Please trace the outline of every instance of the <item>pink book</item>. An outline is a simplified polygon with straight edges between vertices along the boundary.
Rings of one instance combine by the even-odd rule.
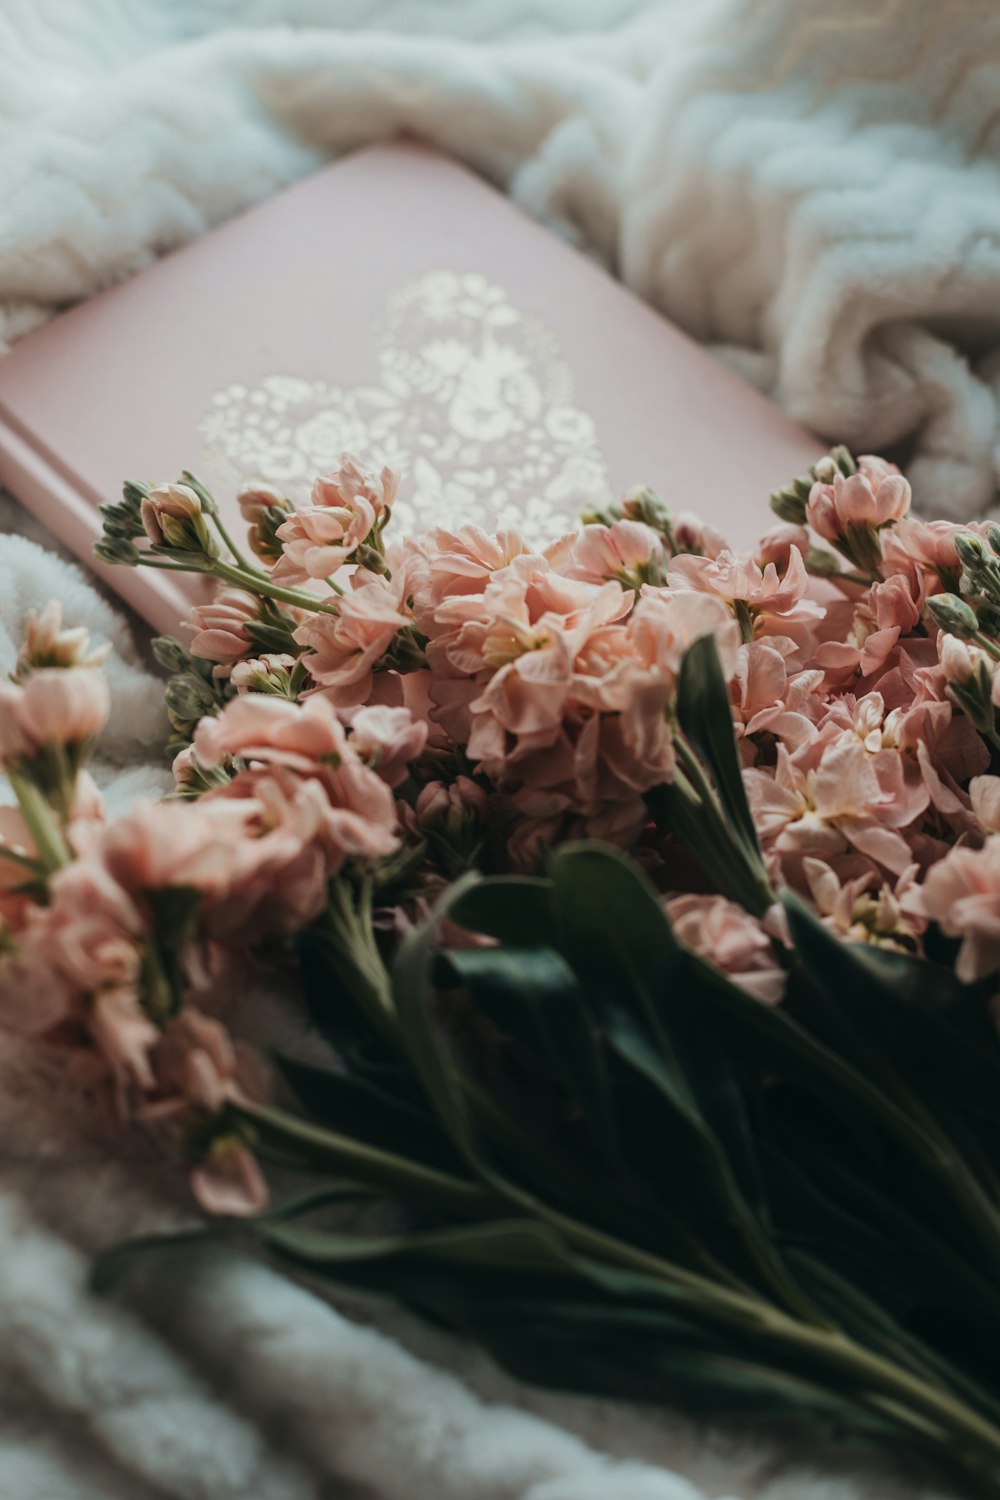
[[[99,503],[119,498],[124,478],[162,482],[189,468],[217,492],[227,522],[239,526],[234,494],[244,481],[265,480],[303,499],[315,473],[335,467],[344,449],[366,462],[390,462],[404,477],[393,520],[398,532],[475,522],[487,528],[515,526],[531,539],[546,540],[573,526],[582,508],[607,501],[635,483],[650,483],[674,510],[696,509],[739,545],[767,527],[767,493],[815,460],[821,445],[595,265],[540,227],[468,171],[423,147],[399,143],[361,150],[31,333],[0,364],[0,481],[157,628],[173,631],[203,584],[148,570],[103,567],[90,554],[100,530]]]

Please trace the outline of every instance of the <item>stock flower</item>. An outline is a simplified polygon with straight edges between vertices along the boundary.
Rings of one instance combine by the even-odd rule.
[[[896,467],[879,459],[862,456],[854,473],[846,474],[829,463],[817,465],[818,478],[811,488],[805,510],[805,518],[819,536],[830,542],[861,571],[869,576],[880,574],[883,563],[883,533],[906,516],[910,506],[910,487]]]
[[[292,688],[292,674],[296,666],[297,658],[287,653],[267,653],[260,656],[239,661],[233,665],[229,681],[238,693],[263,693],[292,698],[294,694]]]
[[[49,600],[41,611],[30,610],[26,618],[24,640],[17,659],[15,676],[25,678],[30,672],[46,668],[99,667],[111,650],[109,642],[91,650],[88,631],[84,627],[66,628],[63,622],[63,606],[59,600]]]
[[[809,596],[810,582],[801,553],[796,546],[790,546],[785,570],[781,574],[773,561],[762,568],[753,556],[736,554],[725,549],[715,558],[681,555],[672,560],[667,575],[671,590],[692,590],[710,594],[725,602],[732,609],[746,641],[764,634],[789,636],[794,640],[808,640],[808,626],[824,617],[824,606]]]
[[[234,663],[247,656],[255,647],[248,626],[259,619],[260,601],[252,594],[244,590],[229,587],[220,589],[209,603],[193,607],[186,626],[195,632],[189,648],[191,656],[217,663],[215,676],[227,676]]]
[[[319,612],[311,615],[295,630],[294,639],[308,651],[303,662],[316,682],[322,685],[333,702],[343,707],[364,703],[371,695],[373,670],[394,643],[398,634],[413,623],[407,600],[408,594],[407,571],[404,565],[390,579],[359,569],[352,576],[350,590],[337,600],[336,612]]]
[[[627,586],[638,588],[645,583],[659,584],[663,582],[666,569],[667,554],[662,540],[652,528],[641,522],[623,519],[614,521],[611,525],[592,524],[584,526],[574,539],[569,556],[568,575],[595,584],[600,584],[610,579],[617,579]]]
[[[229,701],[218,716],[202,719],[195,732],[194,751],[199,764],[206,768],[213,768],[229,758],[238,757],[247,763],[258,761],[282,765],[304,774],[319,774],[322,763],[333,763],[342,758],[346,749],[346,734],[343,724],[330,702],[321,696],[309,696],[301,705],[267,695],[248,694]]]
[[[765,1003],[775,1005],[783,998],[787,976],[776,955],[775,946],[759,922],[741,907],[721,896],[688,894],[668,898],[665,907],[678,940],[684,945],[722,971],[736,983]]]
[[[416,591],[415,612],[419,625],[424,629],[424,613],[430,611],[444,600],[467,594],[482,594],[492,576],[508,567],[515,558],[530,554],[530,548],[516,532],[503,530],[493,535],[473,524],[452,532],[439,528],[430,533],[425,544],[427,570],[424,585]]]
[[[970,983],[994,972],[1000,965],[1000,836],[991,833],[980,850],[959,846],[950,850],[928,870],[921,885],[913,886],[902,902],[907,911],[938,924],[946,935],[963,939],[954,970],[962,982]]]
[[[810,893],[823,922],[847,941],[910,951],[917,949],[925,924],[923,919],[904,910],[901,900],[913,885],[914,865],[905,870],[894,887],[884,882],[873,867],[843,879],[828,863],[808,857],[803,860],[803,870]]]
[[[153,487],[145,493],[140,504],[140,518],[147,537],[154,546],[211,557],[217,556],[218,546],[208,526],[201,499],[195,490],[187,484],[174,483]]]
[[[809,535],[806,527],[791,523],[781,523],[767,532],[758,542],[755,557],[759,567],[763,569],[769,564],[774,564],[780,573],[785,573],[792,560],[791,554],[793,547],[804,559],[809,549]]]
[[[391,788],[397,788],[407,777],[410,763],[420,755],[427,741],[428,729],[426,722],[415,720],[408,708],[373,705],[354,711],[350,717],[350,747]]]
[[[295,510],[275,532],[282,549],[273,571],[274,580],[283,583],[302,583],[309,579],[323,579],[337,572],[367,539],[391,507],[398,487],[398,475],[386,466],[378,476],[366,470],[348,455],[343,454],[340,469],[316,480],[311,494],[312,505]]]
[[[277,538],[277,531],[290,514],[293,508],[289,501],[277,490],[266,484],[258,483],[246,487],[239,492],[237,499],[241,514],[248,528],[248,540],[251,551],[262,561],[272,566],[281,555],[281,545]]]
[[[94,1042],[108,1065],[113,1078],[121,1112],[127,1111],[129,1098],[134,1092],[151,1089],[154,1081],[150,1055],[159,1038],[159,1030],[143,1010],[136,987],[132,985],[117,985],[99,989],[92,999],[89,1008],[89,1029]]]
[[[971,779],[969,786],[969,793],[974,814],[983,831],[991,834],[1000,833],[1000,777],[989,775],[981,775]]]
[[[28,759],[51,746],[82,747],[92,741],[105,725],[110,709],[110,699],[106,681],[100,673],[88,667],[44,668],[34,671],[21,683],[0,683],[0,761],[6,766]]]

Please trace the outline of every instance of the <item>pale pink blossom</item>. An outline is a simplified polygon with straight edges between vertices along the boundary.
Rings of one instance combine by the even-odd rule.
[[[583,526],[573,541],[567,572],[569,576],[596,584],[615,578],[627,586],[637,586],[646,582],[657,584],[662,582],[666,571],[667,554],[662,540],[652,528],[638,521],[620,519],[610,525],[592,524]]]
[[[29,672],[43,668],[97,667],[104,661],[111,649],[109,642],[91,649],[88,631],[83,627],[67,628],[63,622],[63,607],[61,601],[52,599],[39,611],[29,610],[26,618],[23,644],[18,656],[16,671],[17,677],[25,677]]]
[[[384,468],[378,476],[365,469],[345,453],[339,470],[317,479],[312,490],[312,504],[294,511],[275,533],[283,548],[273,570],[274,580],[284,584],[299,584],[311,579],[324,579],[336,573],[368,538],[393,502],[398,486],[398,477],[392,469]]]
[[[331,763],[345,754],[347,736],[343,723],[329,700],[319,695],[310,696],[300,704],[272,696],[251,694],[238,697],[226,704],[219,716],[202,718],[195,732],[193,751],[201,767],[212,768],[235,756],[249,764],[259,761],[287,766],[304,774],[318,774],[322,763]]]
[[[143,1009],[136,987],[132,985],[116,985],[101,988],[94,994],[89,1007],[89,1030],[94,1042],[109,1068],[113,1079],[120,1112],[126,1114],[133,1094],[153,1088],[154,1080],[150,1056],[159,1038],[159,1030]]]
[[[759,566],[763,569],[770,563],[774,564],[782,574],[790,564],[792,548],[796,549],[802,558],[806,557],[810,545],[809,534],[805,526],[789,523],[779,523],[770,529],[758,542],[755,555]]]
[[[287,697],[292,695],[291,675],[296,665],[297,658],[287,653],[266,653],[260,656],[238,661],[233,665],[229,678],[232,686],[239,693],[262,693],[277,694]]]
[[[689,894],[671,897],[665,902],[666,910],[678,940],[684,945],[722,971],[738,985],[766,1004],[777,1005],[783,996],[788,977],[778,958],[775,946],[759,922],[741,907],[721,896]]]
[[[922,919],[904,910],[902,900],[913,885],[916,866],[907,867],[894,885],[885,882],[873,867],[845,879],[823,860],[807,857],[803,861],[803,871],[811,897],[823,922],[847,941],[916,952],[926,923]]]
[[[969,531],[970,527],[943,520],[928,521],[907,514],[886,530],[882,540],[883,570],[885,574],[903,573],[913,577],[919,574],[924,576],[926,592],[930,594],[945,590],[948,579],[956,579],[961,567],[955,546],[955,537]]]
[[[492,576],[506,568],[516,557],[530,555],[531,550],[517,532],[503,530],[493,535],[473,524],[452,532],[439,528],[431,532],[425,542],[427,569],[423,587],[416,591],[415,614],[422,629],[425,612],[431,611],[445,599],[468,594],[482,594]]]
[[[974,814],[982,830],[989,834],[1000,833],[1000,777],[989,775],[981,775],[971,779],[969,786],[969,793]]]
[[[191,1187],[199,1204],[207,1213],[221,1217],[249,1217],[261,1213],[268,1205],[269,1193],[263,1174],[251,1151],[237,1136],[225,1135],[213,1139],[207,1153],[192,1170],[190,1176]]]
[[[343,707],[364,703],[370,695],[374,670],[396,641],[398,634],[413,623],[408,603],[407,571],[403,568],[393,574],[391,579],[359,569],[351,576],[351,590],[337,600],[336,612],[314,613],[295,630],[295,641],[307,650],[304,663],[317,683],[322,685],[333,702]]]
[[[33,756],[47,747],[57,745],[81,747],[87,745],[104,728],[110,709],[110,699],[107,684],[101,673],[86,667],[44,668],[34,671],[21,683],[0,682],[0,760],[5,766]]]
[[[824,616],[823,606],[810,596],[810,581],[800,550],[791,545],[784,573],[780,573],[772,561],[761,567],[753,556],[723,551],[715,559],[683,555],[674,558],[667,574],[671,590],[695,590],[713,595],[727,603],[739,621],[746,640],[764,634],[783,634],[806,641],[809,637],[807,628]]]
[[[426,743],[428,731],[426,723],[415,719],[406,707],[367,706],[353,712],[350,719],[352,749],[389,787],[396,788],[407,778],[410,764],[422,753]]]
[[[979,850],[960,845],[952,849],[928,870],[921,885],[912,888],[904,899],[905,910],[936,923],[949,936],[963,939],[954,970],[960,981],[970,983],[991,974],[1000,967],[1000,836],[991,834]]]
[[[216,676],[228,676],[233,664],[252,652],[254,643],[249,627],[260,618],[260,600],[252,594],[239,588],[221,588],[209,603],[194,606],[186,626],[195,632],[190,647],[191,656],[217,663]]]
[[[817,481],[813,486],[807,506],[807,523],[825,540],[836,543],[849,535],[849,528],[878,530],[902,519],[909,511],[911,500],[910,486],[895,466],[868,455],[858,459],[858,472],[848,477],[836,472],[830,482]]]

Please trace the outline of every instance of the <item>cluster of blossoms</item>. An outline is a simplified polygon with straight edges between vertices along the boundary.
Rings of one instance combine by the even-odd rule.
[[[0,1022],[58,1047],[117,1111],[168,1132],[194,1160],[193,1182],[204,1205],[233,1213],[259,1207],[265,1191],[244,1131],[266,1088],[260,1063],[233,1039],[211,1003],[220,969],[275,950],[332,912],[374,912],[364,943],[390,943],[458,873],[536,870],[553,844],[588,836],[628,849],[657,883],[678,938],[770,1005],[786,990],[788,937],[774,893],[789,886],[844,940],[951,957],[961,981],[980,980],[1000,967],[1000,736],[1000,529],[921,520],[911,515],[909,485],[891,464],[836,451],[771,501],[781,521],[746,554],[688,514],[672,517],[646,489],[543,548],[473,527],[387,542],[397,477],[344,458],[301,508],[263,485],[240,495],[250,555],[232,542],[211,496],[192,476],[160,488],[128,485],[123,503],[107,507],[103,555],[124,564],[184,565],[219,578],[217,598],[192,610],[189,646],[164,638],[156,649],[168,670],[177,795],[109,823],[83,763],[109,709],[97,659],[52,605],[32,623],[13,681],[1,690],[0,757],[18,799],[0,819]],[[728,691],[735,751],[757,837],[754,850],[732,837],[679,698],[689,651],[708,635]]]

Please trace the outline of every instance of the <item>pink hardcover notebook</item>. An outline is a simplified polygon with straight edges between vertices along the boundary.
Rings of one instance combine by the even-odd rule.
[[[651,483],[674,509],[698,509],[736,543],[749,543],[767,524],[767,493],[815,460],[820,445],[600,269],[540,227],[468,171],[422,147],[400,144],[369,148],[332,166],[40,328],[0,361],[0,480],[158,629],[173,630],[202,585],[147,570],[102,567],[91,558],[100,502],[118,499],[125,477],[160,483],[188,468],[214,488],[230,521],[237,487],[249,479],[266,479],[302,499],[315,473],[335,467],[344,449],[367,461],[392,463],[404,476],[395,516],[400,531],[461,524],[513,525],[539,541],[569,529],[583,506],[606,500],[634,483]]]

